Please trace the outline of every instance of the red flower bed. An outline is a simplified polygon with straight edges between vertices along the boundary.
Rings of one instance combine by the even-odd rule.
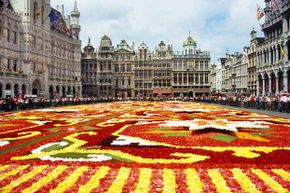
[[[223,109],[219,107],[195,103],[171,102],[152,103],[146,102],[133,102],[131,103],[114,103],[51,109],[36,111],[27,111],[5,114],[0,114],[0,173],[4,174],[0,179],[1,191],[19,192],[32,187],[43,192],[53,189],[73,192],[90,187],[90,191],[101,192],[130,192],[134,191],[155,192],[169,191],[184,192],[190,192],[193,185],[199,187],[201,191],[214,192],[219,192],[223,189],[235,192],[250,191],[251,187],[262,192],[289,191],[289,160],[290,154],[289,135],[290,120],[266,115],[260,115],[246,111]],[[144,180],[143,184],[138,182]]]

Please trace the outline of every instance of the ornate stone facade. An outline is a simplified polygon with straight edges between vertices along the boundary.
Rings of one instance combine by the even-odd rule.
[[[114,70],[113,77],[114,93],[114,97],[119,97],[124,98],[133,97],[134,95],[134,70],[133,72],[134,66],[134,55],[135,55],[134,51],[128,44],[125,40],[121,40],[114,52],[114,57],[113,64]]]
[[[282,91],[285,92],[289,92],[290,88],[290,70],[289,66],[290,44],[290,1],[288,0],[279,1],[274,11],[270,6],[269,0],[265,0],[266,7],[265,8],[266,17],[265,22],[262,26],[262,30],[264,33],[265,41],[257,47],[257,72],[258,76],[257,81],[257,94],[262,95],[269,95],[278,94]]]
[[[91,45],[91,41],[90,38],[87,45],[84,49],[84,53],[83,51],[82,56],[81,66],[82,76],[81,81],[82,79],[82,87],[83,95],[84,97],[91,96],[98,96],[98,92],[97,87],[98,86],[97,81],[97,69],[98,65],[97,60],[97,54],[94,47]]]
[[[172,63],[173,51],[172,46],[168,45],[168,46],[162,41],[161,41],[155,51],[153,58],[153,95],[156,96],[161,96],[163,95],[168,96],[172,96],[173,92],[172,91]]]
[[[100,46],[97,54],[94,53],[94,48],[90,45],[85,47],[82,60],[82,69],[84,90],[83,93],[86,96],[111,97],[119,97],[126,98],[130,97],[143,98],[161,96],[188,96],[208,95],[210,91],[209,75],[210,71],[209,67],[210,61],[210,57],[209,52],[203,52],[197,49],[195,41],[190,37],[184,42],[184,46],[183,54],[173,54],[173,49],[171,45],[166,45],[162,40],[154,52],[151,52],[146,44],[143,41],[135,52],[134,46],[129,46],[125,40],[122,40],[115,50],[110,39],[108,36],[103,36],[101,40]],[[88,70],[88,64],[97,64],[97,69],[92,69]],[[91,88],[88,88],[89,80],[92,80]],[[96,74],[97,81],[94,82],[93,74]],[[87,92],[87,90],[94,90],[94,92]],[[96,93],[93,87],[98,88]]]
[[[71,23],[64,15],[63,7],[56,10],[50,7],[50,0],[45,0],[39,1],[33,0],[23,1],[11,0],[11,6],[14,10],[14,12],[5,8],[1,11],[0,16],[4,21],[0,23],[7,23],[5,30],[5,35],[1,44],[2,53],[12,53],[12,49],[14,54],[1,62],[5,72],[1,74],[0,84],[2,87],[2,97],[8,96],[35,95],[53,98],[59,96],[73,95],[77,97],[81,96],[80,66],[81,52],[81,41],[77,38],[79,37],[80,27],[78,22],[80,14],[79,14],[76,3],[71,14]],[[51,14],[55,14],[52,22]],[[14,18],[12,24],[12,17]]]
[[[21,59],[21,39],[22,31],[21,20],[21,16],[12,9],[11,5],[7,7],[1,4],[0,11],[0,97],[11,96],[22,94],[26,94],[29,84],[28,79],[28,75],[24,71],[23,61]]]
[[[191,97],[196,96],[209,95],[210,91],[210,84],[209,80],[210,76],[210,55],[208,51],[202,51],[197,48],[197,44],[190,35],[185,41],[183,45],[183,50],[182,54],[177,54],[173,56],[173,83],[172,87],[174,96],[184,96]]]
[[[97,75],[98,83],[98,96],[101,97],[113,97],[113,92],[114,87],[113,86],[113,60],[114,48],[111,40],[108,36],[104,35],[101,40],[100,45],[98,51],[98,57],[97,55],[98,61]]]
[[[134,86],[135,97],[140,98],[140,97],[144,98],[149,97],[153,97],[153,55],[150,51],[146,44],[142,42],[138,49],[138,50],[135,56],[134,67]]]
[[[248,93],[252,95],[256,96],[257,86],[257,52],[257,48],[264,40],[265,39],[261,37],[257,37],[257,32],[253,29],[251,32],[251,36],[250,45],[247,50],[248,62],[248,69],[247,67],[248,73]]]

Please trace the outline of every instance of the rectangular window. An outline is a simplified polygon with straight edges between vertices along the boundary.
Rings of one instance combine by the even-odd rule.
[[[204,78],[203,80],[204,76],[203,74],[200,74],[200,83],[203,84],[204,84]]]
[[[184,74],[183,81],[184,84],[187,84],[187,74]]]
[[[200,63],[200,70],[203,70],[204,68],[204,64],[202,60]]]
[[[10,30],[8,29],[6,29],[7,38],[7,42],[10,42],[10,35],[11,37]]]
[[[208,78],[208,74],[205,74],[205,84],[208,84],[209,82]]]
[[[177,84],[177,74],[174,74],[174,84]]]
[[[177,68],[177,61],[174,61],[174,70],[178,69]]]
[[[197,73],[195,76],[195,84],[199,84],[199,75]]]
[[[12,41],[16,46],[17,42],[17,34],[14,30],[12,33]]]
[[[194,79],[193,78],[193,74],[189,74],[189,84],[193,84]]]
[[[119,72],[119,65],[117,65],[119,64],[115,65],[115,72]]]
[[[205,61],[205,70],[208,70],[208,61]]]
[[[178,83],[181,84],[182,84],[182,74],[179,74],[178,80],[179,78]]]
[[[199,69],[199,65],[198,61],[195,61],[195,69],[198,70]]]
[[[121,72],[125,72],[125,65],[123,64],[121,64]]]
[[[182,62],[180,60],[178,64],[178,69],[181,70],[182,68]]]

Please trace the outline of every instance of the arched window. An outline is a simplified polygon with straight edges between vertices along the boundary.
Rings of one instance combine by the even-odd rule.
[[[7,26],[8,26],[6,29],[7,42],[10,42],[11,36],[10,32],[11,34],[11,25],[9,22]]]
[[[34,2],[33,7],[33,19],[34,23],[36,23],[37,15],[38,7],[37,2]]]
[[[13,61],[13,71],[16,72],[17,70],[17,61],[15,61],[17,60]]]
[[[44,14],[44,6],[42,6],[41,9],[41,17],[42,23],[43,25],[45,21]]]

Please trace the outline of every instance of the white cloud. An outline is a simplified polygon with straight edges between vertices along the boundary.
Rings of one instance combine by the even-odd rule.
[[[143,40],[153,50],[161,40],[173,45],[175,51],[181,50],[182,43],[186,39],[189,29],[201,50],[209,50],[212,54],[212,60],[215,61],[217,57],[223,57],[228,48],[229,52],[242,51],[243,47],[249,44],[251,30],[254,26],[259,33],[260,27],[256,19],[256,4],[263,6],[263,0],[166,0],[93,0],[78,0],[78,5],[81,16],[80,22],[82,27],[81,38],[85,47],[88,37],[91,37],[95,47],[98,47],[101,37],[106,34],[110,36],[115,46],[121,39],[125,39],[129,42],[135,42],[138,46]],[[59,4],[64,4],[67,14],[73,9],[74,0],[52,0],[52,6]]]

